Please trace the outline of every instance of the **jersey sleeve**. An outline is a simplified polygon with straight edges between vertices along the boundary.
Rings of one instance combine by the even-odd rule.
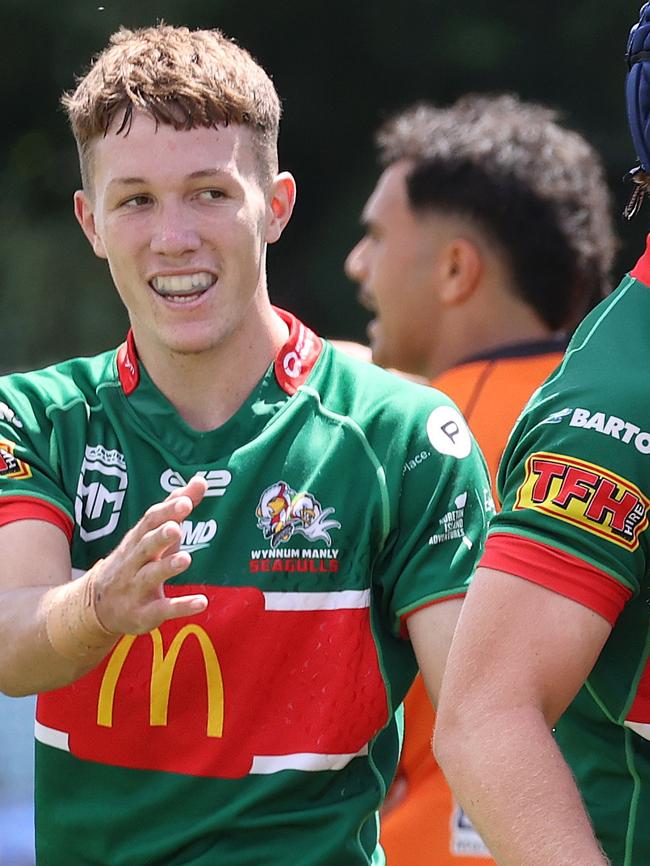
[[[74,503],[64,491],[58,461],[59,450],[54,426],[48,415],[46,395],[34,388],[26,377],[11,376],[0,380],[0,526],[22,519],[41,519],[60,527],[71,539],[74,517]]]
[[[408,616],[423,606],[463,595],[482,551],[487,521],[493,508],[489,480],[483,458],[460,412],[449,399],[429,388],[428,406],[414,420],[404,439],[399,465],[396,460],[386,470],[388,496],[392,510],[392,528],[375,569],[375,578],[381,585],[387,616],[394,633],[405,636]]]
[[[504,509],[492,522],[483,565],[512,573],[542,585],[579,602],[601,614],[613,624],[629,598],[637,593],[646,572],[648,557],[648,514],[650,507],[650,435],[645,434],[633,401],[626,400],[626,409],[619,395],[606,397],[606,389],[574,378],[565,384],[561,378],[547,387],[531,404],[512,433],[499,471],[499,487]]]

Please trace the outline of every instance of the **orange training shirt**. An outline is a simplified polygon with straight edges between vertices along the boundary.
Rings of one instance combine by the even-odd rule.
[[[405,700],[405,739],[395,785],[396,805],[387,807],[382,817],[381,840],[387,859],[387,866],[473,866],[494,864],[478,834],[453,798],[442,773],[432,754],[431,741],[435,715],[419,675]],[[476,360],[471,360],[448,370],[430,384],[449,395],[457,404],[467,420],[486,458],[496,502],[495,479],[498,465],[511,429],[530,396],[561,361],[566,343],[563,338],[543,342],[516,344]],[[400,799],[399,788],[404,785],[404,796]]]

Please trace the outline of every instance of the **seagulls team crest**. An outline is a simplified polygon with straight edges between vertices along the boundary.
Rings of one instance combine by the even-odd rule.
[[[331,507],[324,509],[315,497],[306,491],[298,493],[282,480],[265,489],[256,508],[257,525],[274,548],[289,541],[295,533],[299,533],[311,541],[323,541],[331,547],[330,529],[341,529],[341,524],[336,520],[328,518],[336,510]]]

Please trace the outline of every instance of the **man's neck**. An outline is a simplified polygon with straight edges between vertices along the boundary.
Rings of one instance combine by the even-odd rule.
[[[287,325],[269,307],[269,315],[247,321],[242,327],[212,349],[201,353],[189,354],[147,348],[140,357],[152,381],[190,427],[201,432],[219,428],[237,412],[264,374],[289,335]]]
[[[511,302],[500,306],[496,304],[487,311],[477,307],[476,314],[467,315],[467,311],[449,316],[439,340],[432,348],[428,361],[427,376],[430,380],[467,359],[495,351],[504,346],[525,342],[536,342],[548,339],[553,335],[548,326],[526,305]]]

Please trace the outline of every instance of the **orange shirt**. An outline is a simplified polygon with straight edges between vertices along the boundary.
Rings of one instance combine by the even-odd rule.
[[[387,808],[382,818],[381,840],[387,856],[387,866],[474,866],[494,863],[471,823],[455,801],[431,752],[431,739],[435,715],[419,675],[405,700],[405,739],[397,777],[406,792],[393,808]],[[528,399],[562,359],[565,342],[558,339],[542,343],[518,344],[448,370],[431,383],[454,399],[466,418],[486,458],[494,492],[497,467],[511,429]]]

